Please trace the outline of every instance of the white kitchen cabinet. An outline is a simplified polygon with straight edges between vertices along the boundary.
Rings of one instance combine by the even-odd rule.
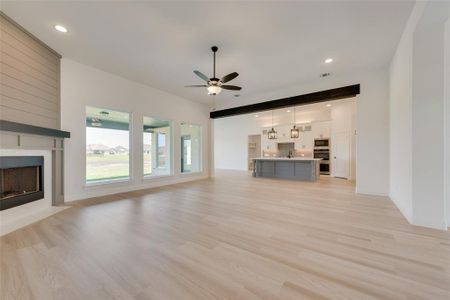
[[[331,122],[329,121],[324,121],[322,122],[314,122],[312,126],[313,139],[320,138],[330,138],[331,134]]]
[[[278,139],[274,140],[268,139],[267,137],[261,140],[261,150],[264,151],[276,151],[277,149],[277,145]]]
[[[278,134],[278,139],[280,143],[291,142],[290,133],[290,129],[292,128],[288,125],[283,125],[285,126],[280,126],[275,128]]]
[[[300,150],[304,149],[305,150],[312,150],[313,148],[313,132],[311,131],[303,131],[305,132],[300,132],[299,137],[298,139],[295,139],[295,149],[299,149]]]
[[[313,135],[312,131],[306,131],[304,132],[303,133],[302,148],[305,149],[313,149]]]

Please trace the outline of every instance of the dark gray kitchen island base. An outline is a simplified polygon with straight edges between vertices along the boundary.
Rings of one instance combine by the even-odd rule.
[[[320,175],[320,159],[290,158],[259,158],[254,160],[253,177],[261,177],[276,178],[305,181],[315,181],[319,179]]]

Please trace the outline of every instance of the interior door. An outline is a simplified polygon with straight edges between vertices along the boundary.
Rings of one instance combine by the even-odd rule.
[[[336,177],[348,179],[350,176],[350,138],[348,133],[345,132],[341,133],[335,133],[333,140],[333,147],[334,151],[333,155],[334,177]]]

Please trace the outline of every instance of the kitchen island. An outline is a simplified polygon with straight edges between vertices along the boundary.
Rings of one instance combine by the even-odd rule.
[[[293,158],[267,157],[253,159],[254,163],[253,173],[253,177],[262,177],[277,178],[306,181],[315,181],[319,179],[320,173],[320,159],[297,157]]]

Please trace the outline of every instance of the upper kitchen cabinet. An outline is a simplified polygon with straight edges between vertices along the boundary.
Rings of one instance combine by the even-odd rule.
[[[280,125],[282,126],[277,126],[273,128],[277,131],[277,141],[281,143],[284,142],[288,142],[291,140],[290,135],[290,130],[292,127],[288,125]]]
[[[313,132],[311,131],[303,131],[302,133],[301,131],[298,139],[295,139],[295,148],[299,150],[312,150],[313,148]]]
[[[267,151],[274,152],[272,151],[277,151],[278,140],[273,140],[265,138],[261,140],[261,150],[262,152]]]
[[[330,138],[331,134],[331,122],[329,121],[324,121],[320,122],[314,122],[312,125],[312,133],[313,139],[316,138]]]

